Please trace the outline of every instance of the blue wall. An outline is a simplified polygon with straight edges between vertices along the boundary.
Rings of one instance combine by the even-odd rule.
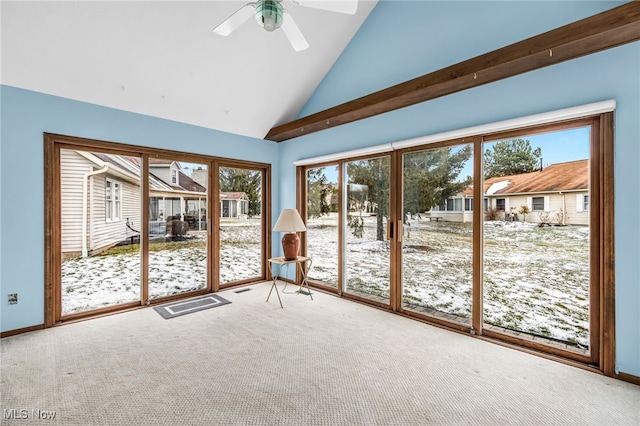
[[[427,102],[285,142],[280,144],[280,191],[282,204],[295,205],[295,168],[291,163],[296,160],[396,141],[614,98],[618,104],[615,114],[615,166],[616,358],[618,371],[640,376],[640,220],[640,43],[634,43]],[[381,1],[376,7],[303,110],[302,116],[330,107],[455,63],[616,6],[611,2],[393,2]]]
[[[44,318],[44,182],[43,133],[47,132],[93,139],[224,157],[272,164],[272,173],[278,176],[278,147],[275,143],[103,107],[6,86],[0,86],[1,111],[0,178],[0,266],[1,331],[6,331],[43,324]],[[273,217],[277,218],[279,201],[277,189],[273,185]],[[19,293],[19,304],[6,305],[7,297],[9,293]],[[274,254],[280,251],[277,240],[273,246]]]

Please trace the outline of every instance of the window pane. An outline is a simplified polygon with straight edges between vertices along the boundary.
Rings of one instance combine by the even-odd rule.
[[[61,288],[62,316],[94,310],[140,300],[140,192],[140,181],[139,158],[68,149],[60,149],[61,199],[61,249],[62,253],[61,278]],[[118,197],[118,217],[114,216],[114,196]],[[102,171],[105,163],[110,165],[107,171]],[[114,179],[118,179],[118,187],[114,186]]]
[[[471,198],[465,198],[465,208],[463,208],[467,211],[472,211],[473,209],[473,199]]]
[[[166,158],[151,158],[149,164],[149,291],[149,298],[154,299],[204,289],[207,284],[207,214],[206,209],[208,193],[207,186],[207,166],[201,164],[181,163],[174,159]],[[180,175],[178,186],[170,185],[173,171]],[[179,172],[170,168],[178,166]],[[195,170],[205,171],[198,175]]]
[[[337,288],[338,284],[338,189],[337,185],[338,173],[337,165],[308,169],[306,174],[307,200],[306,224],[307,228],[307,255],[313,259],[313,264],[309,272],[309,279]]]
[[[589,223],[588,212],[583,212],[581,194],[588,200],[590,137],[588,128],[580,128],[485,144],[483,151],[498,153],[507,151],[517,153],[513,157],[525,159],[518,163],[494,156],[489,163],[485,162],[485,170],[503,170],[502,174],[486,176],[484,187],[487,197],[501,195],[517,215],[513,222],[505,222],[501,219],[485,214],[483,262],[484,323],[491,330],[583,354],[589,351]],[[540,156],[550,163],[541,168]]]
[[[262,214],[262,171],[258,170],[224,167],[220,167],[220,252],[220,262],[219,271],[221,284],[262,276],[262,243],[263,239]]]
[[[369,299],[385,303],[389,303],[390,273],[390,245],[386,238],[387,222],[389,214],[390,157],[375,158],[350,162],[345,165],[345,175],[347,183],[346,200],[345,255],[345,291]]]
[[[403,154],[403,210],[406,218],[402,242],[402,308],[456,323],[470,324],[471,318],[472,290],[473,217],[471,212],[456,211],[456,199],[460,204],[462,196],[471,194],[473,168],[472,145],[462,145],[454,147],[438,148]],[[433,208],[438,205],[446,205],[446,211],[438,211]]]
[[[544,211],[544,197],[532,197],[532,207],[533,211]]]
[[[107,179],[105,183],[105,214],[106,220],[111,220],[113,213],[112,189],[112,183],[111,181]]]
[[[114,218],[117,219],[121,217],[121,203],[120,198],[121,184],[119,183],[114,183],[114,198],[115,202],[114,207]]]

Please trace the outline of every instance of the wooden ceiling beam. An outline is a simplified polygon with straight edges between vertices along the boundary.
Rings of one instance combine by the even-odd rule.
[[[640,2],[634,1],[601,13],[439,70],[399,84],[273,128],[268,133],[264,139],[279,142],[302,136],[430,100],[503,79],[640,40]]]

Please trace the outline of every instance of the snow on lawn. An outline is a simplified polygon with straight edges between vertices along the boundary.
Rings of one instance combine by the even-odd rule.
[[[588,346],[589,303],[588,290],[588,228],[575,226],[557,227],[539,227],[534,224],[496,221],[484,223],[484,313],[485,323]],[[410,221],[411,226],[406,229],[403,240],[403,306],[408,309],[427,308],[466,319],[471,318],[472,273],[472,223]],[[376,241],[375,217],[365,218],[364,236],[361,240],[353,237],[348,229],[345,256],[347,275],[347,291],[369,294],[389,299],[389,246],[387,241]],[[313,280],[337,282],[337,257],[329,242],[337,242],[337,227],[327,226],[332,222],[329,218],[309,220],[308,235],[309,250],[314,258],[314,265],[309,275]]]
[[[140,300],[140,261],[139,246],[135,245],[127,253],[99,255],[91,257],[69,259],[62,262],[62,306],[64,315]],[[149,255],[149,295],[151,299],[202,289],[206,286],[206,237],[194,234],[190,240],[165,243],[151,243]],[[261,276],[260,261],[261,256],[260,227],[259,218],[245,221],[222,223],[220,232],[221,254],[220,276],[221,284]]]
[[[485,323],[588,346],[589,302],[589,231],[586,226],[538,227],[534,224],[495,221],[484,223],[484,313]],[[471,223],[434,222],[411,220],[403,238],[403,306],[408,309],[426,308],[466,319],[471,318],[472,262],[472,227]],[[139,252],[67,260],[62,263],[63,285],[63,314],[67,314],[126,302],[139,300],[140,266]],[[365,217],[363,238],[355,238],[348,229],[345,253],[346,291],[386,301],[389,297],[389,242],[376,240],[376,217]],[[171,249],[150,252],[149,292],[152,298],[190,291],[205,287],[206,271],[205,239],[171,243]],[[222,223],[220,231],[221,251],[220,278],[223,283],[261,276],[260,220],[254,220]],[[314,259],[309,278],[337,287],[338,257],[337,215],[308,220],[308,253]]]

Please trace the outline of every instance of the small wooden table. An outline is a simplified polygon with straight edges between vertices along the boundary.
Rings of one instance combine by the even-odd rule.
[[[272,258],[268,259],[269,268],[273,281],[269,294],[266,300],[268,302],[274,287],[282,309],[283,307],[276,283],[283,266],[293,264],[297,264],[297,270],[300,271],[302,279],[299,285],[298,295],[302,290],[304,286],[313,301],[313,298],[308,284],[307,277],[308,272],[311,267],[312,261],[311,257],[298,256],[296,259],[288,260],[283,257]],[[273,268],[275,265],[279,265],[278,274],[273,274]]]

